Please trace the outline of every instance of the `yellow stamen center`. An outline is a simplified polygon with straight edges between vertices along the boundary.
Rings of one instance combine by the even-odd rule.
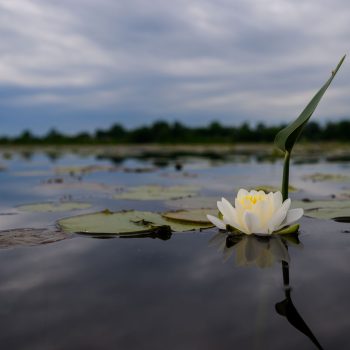
[[[266,196],[263,194],[257,193],[259,194],[251,195],[249,194],[243,197],[239,200],[240,204],[246,209],[249,209],[258,202],[264,200]]]

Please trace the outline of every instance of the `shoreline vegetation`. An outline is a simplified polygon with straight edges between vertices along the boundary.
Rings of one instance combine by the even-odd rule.
[[[43,136],[36,136],[28,130],[23,131],[19,136],[10,137],[4,136],[0,136],[0,145],[29,145],[38,146],[53,145],[57,146],[62,145],[136,145],[154,144],[175,145],[191,145],[195,144],[204,145],[208,144],[225,145],[268,143],[273,142],[274,138],[278,131],[285,127],[285,125],[273,126],[266,126],[262,122],[253,127],[246,122],[239,126],[224,126],[217,122],[213,122],[207,126],[203,127],[188,127],[178,122],[170,123],[163,121],[158,121],[149,126],[142,126],[129,130],[118,124],[114,124],[108,129],[98,129],[94,133],[82,132],[75,135],[66,135],[53,129]],[[311,122],[306,125],[301,136],[301,142],[336,142],[345,143],[350,142],[350,120],[342,120],[337,122],[329,122],[325,125],[321,125],[315,122]]]
[[[117,144],[113,145],[109,144],[87,144],[33,145],[0,145],[0,158],[5,160],[10,159],[15,155],[19,155],[24,159],[30,160],[34,154],[44,154],[54,162],[61,158],[64,154],[75,154],[83,157],[93,156],[100,160],[109,160],[118,165],[126,159],[150,160],[157,166],[166,166],[170,160],[181,163],[184,158],[188,158],[197,157],[214,160],[221,160],[238,159],[243,161],[253,157],[258,161],[269,161],[273,162],[283,158],[283,154],[270,143],[249,143],[226,144]],[[297,145],[293,151],[293,163],[317,163],[321,158],[328,162],[350,162],[350,151],[348,143],[338,142],[320,142],[314,143],[306,142],[302,142]]]

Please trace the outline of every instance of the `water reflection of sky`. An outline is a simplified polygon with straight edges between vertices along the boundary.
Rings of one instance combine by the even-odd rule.
[[[240,349],[280,349],[311,348],[311,342],[274,311],[274,305],[284,298],[281,267],[277,264],[268,269],[248,268],[237,267],[232,259],[224,263],[222,257],[208,242],[215,230],[202,233],[176,234],[168,241],[145,239],[117,239],[101,240],[85,238],[76,238],[45,246],[4,250],[0,254],[2,268],[0,274],[1,323],[0,340],[5,349],[80,349],[109,348],[133,349],[142,348],[160,348],[189,349],[197,348],[216,349],[231,349],[233,345]],[[350,324],[348,313],[350,305],[348,297],[350,290],[348,259],[350,252],[350,238],[341,232],[342,224],[322,224],[319,232],[315,232],[316,220],[304,219],[302,238],[304,249],[291,249],[290,274],[294,303],[324,348],[346,349],[349,344],[347,334]]]
[[[156,239],[114,239],[102,240],[80,237],[42,246],[0,250],[0,344],[3,349],[138,349],[143,348],[166,349],[303,349],[312,348],[311,341],[275,311],[275,305],[285,298],[280,261],[265,269],[237,266],[233,250],[233,257],[224,262],[222,253],[208,243],[217,230],[209,230],[201,233],[175,234],[167,242]],[[301,235],[302,249],[290,247],[290,280],[293,303],[324,349],[348,349],[350,344],[346,334],[350,327],[349,308],[350,276],[349,272],[350,236],[343,232],[349,225],[303,218]],[[278,184],[281,170],[281,163],[258,163],[254,161],[218,163],[213,168],[210,161],[184,163],[184,170],[198,175],[194,178],[161,176],[168,173],[176,174],[172,164],[153,173],[98,172],[86,175],[83,180],[121,186],[147,184],[195,184],[204,187],[202,194],[233,195],[233,190],[245,185]],[[63,193],[42,190],[40,184],[47,176],[17,177],[16,172],[32,170],[45,170],[62,165],[89,165],[97,162],[94,158],[65,155],[49,164],[45,155],[33,155],[29,162],[18,157],[6,162],[7,170],[0,173],[1,212],[15,211],[12,206],[38,201],[58,200]],[[92,202],[94,211],[107,208],[114,210],[129,208],[159,210],[165,208],[162,202],[113,201],[110,193],[75,191],[72,199]],[[292,168],[292,183],[305,189],[302,195],[317,193],[320,186],[327,196],[340,184],[305,183],[300,179],[303,174],[317,172],[344,171],[341,165],[319,163]],[[46,227],[67,213],[38,214],[23,213],[9,216],[0,216],[2,229],[14,227]],[[149,161],[130,160],[123,164],[129,167],[150,166]],[[100,164],[111,164],[104,159]]]

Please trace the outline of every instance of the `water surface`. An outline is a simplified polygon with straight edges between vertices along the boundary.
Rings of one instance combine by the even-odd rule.
[[[349,267],[350,247],[349,224],[304,217],[301,221],[300,244],[288,242],[288,250],[280,252],[278,246],[259,239],[234,244],[215,229],[193,232],[173,234],[165,240],[154,238],[124,238],[98,239],[76,234],[58,242],[31,246],[23,245],[1,248],[0,253],[0,341],[4,349],[185,349],[314,349],[349,349],[348,332],[350,325],[350,272]],[[115,162],[90,156],[64,154],[58,159],[51,160],[45,155],[36,152],[28,160],[17,154],[1,163],[7,168],[0,173],[1,209],[1,229],[28,228],[49,228],[54,230],[56,220],[63,217],[106,209],[114,210],[131,209],[158,211],[169,209],[169,203],[162,201],[130,201],[113,199],[112,194],[122,188],[145,184],[177,185],[182,184],[200,186],[199,196],[232,197],[238,188],[259,185],[278,185],[281,174],[281,162],[260,162],[254,157],[225,161],[202,158],[182,159],[182,169],[177,172],[171,158],[167,165],[154,166],[154,159],[127,159],[118,164],[118,169],[93,172],[82,176],[56,175],[54,169],[61,166],[92,165],[116,166]],[[292,167],[291,183],[301,191],[290,194],[295,198],[327,198],[347,191],[348,182],[315,182],[303,180],[304,175],[317,172],[347,174],[349,164],[320,161],[316,164],[303,164]],[[93,207],[81,211],[53,213],[24,213],[17,210],[16,206],[29,203],[61,200],[68,197],[73,200],[89,202]],[[112,190],[63,189],[47,186],[48,179],[62,177],[64,182],[98,183],[111,186]],[[289,264],[282,269],[281,254],[288,254]],[[129,170],[155,167],[154,171],[131,171]]]

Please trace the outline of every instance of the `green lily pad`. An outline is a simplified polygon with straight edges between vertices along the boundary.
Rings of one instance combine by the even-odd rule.
[[[54,170],[55,173],[59,175],[64,175],[79,176],[89,174],[96,172],[107,172],[115,170],[116,168],[112,166],[104,165],[89,165],[87,166],[64,166],[56,167]]]
[[[18,206],[17,208],[20,210],[30,212],[57,212],[68,211],[86,209],[91,207],[91,204],[87,203],[79,202],[61,202],[57,203],[51,202],[47,202],[49,203],[38,203]]]
[[[266,193],[273,192],[281,191],[281,188],[276,186],[268,185],[262,185],[251,188],[251,190],[262,191]],[[299,190],[293,186],[289,185],[288,187],[288,191],[291,192],[296,192]]]
[[[165,203],[167,207],[173,208],[186,209],[195,209],[210,208],[212,209],[217,208],[217,201],[220,199],[216,196],[217,197],[206,197],[202,196],[204,197],[192,197],[180,199],[172,200],[170,200]]]
[[[350,200],[321,200],[319,201],[304,202],[302,201],[293,201],[292,204],[294,208],[303,208],[305,211],[305,215],[310,217],[322,219],[334,219],[340,217],[350,217]]]
[[[54,191],[72,190],[91,191],[106,192],[110,193],[112,190],[113,192],[118,188],[115,186],[109,185],[101,183],[89,182],[81,181],[67,182],[59,180],[51,180],[40,185],[41,190],[42,189]]]
[[[195,209],[191,210],[185,210],[173,211],[167,212],[162,214],[162,216],[168,219],[177,221],[182,222],[196,223],[201,224],[206,224],[212,226],[213,226],[206,216],[208,214],[216,216],[218,215],[218,210],[216,209]]]
[[[350,180],[350,176],[343,175],[341,174],[321,173],[313,173],[315,174],[311,174],[303,176],[303,180],[309,180],[315,182],[329,181],[336,182],[345,182]]]
[[[26,171],[20,171],[12,173],[15,176],[29,177],[44,176],[48,176],[52,174],[52,172],[47,170],[30,170]]]
[[[171,231],[176,232],[185,232],[210,227],[210,225],[172,221],[165,218],[160,214],[146,211],[129,211],[111,212],[105,209],[105,211],[62,219],[58,221],[58,225],[64,232],[71,233],[107,234],[117,234],[115,235],[132,234],[152,231],[163,227],[170,227]]]
[[[112,197],[116,199],[139,200],[166,200],[180,198],[195,196],[200,188],[196,186],[178,186],[164,187],[156,185],[150,185],[144,186],[132,187],[125,191],[117,194]]]

